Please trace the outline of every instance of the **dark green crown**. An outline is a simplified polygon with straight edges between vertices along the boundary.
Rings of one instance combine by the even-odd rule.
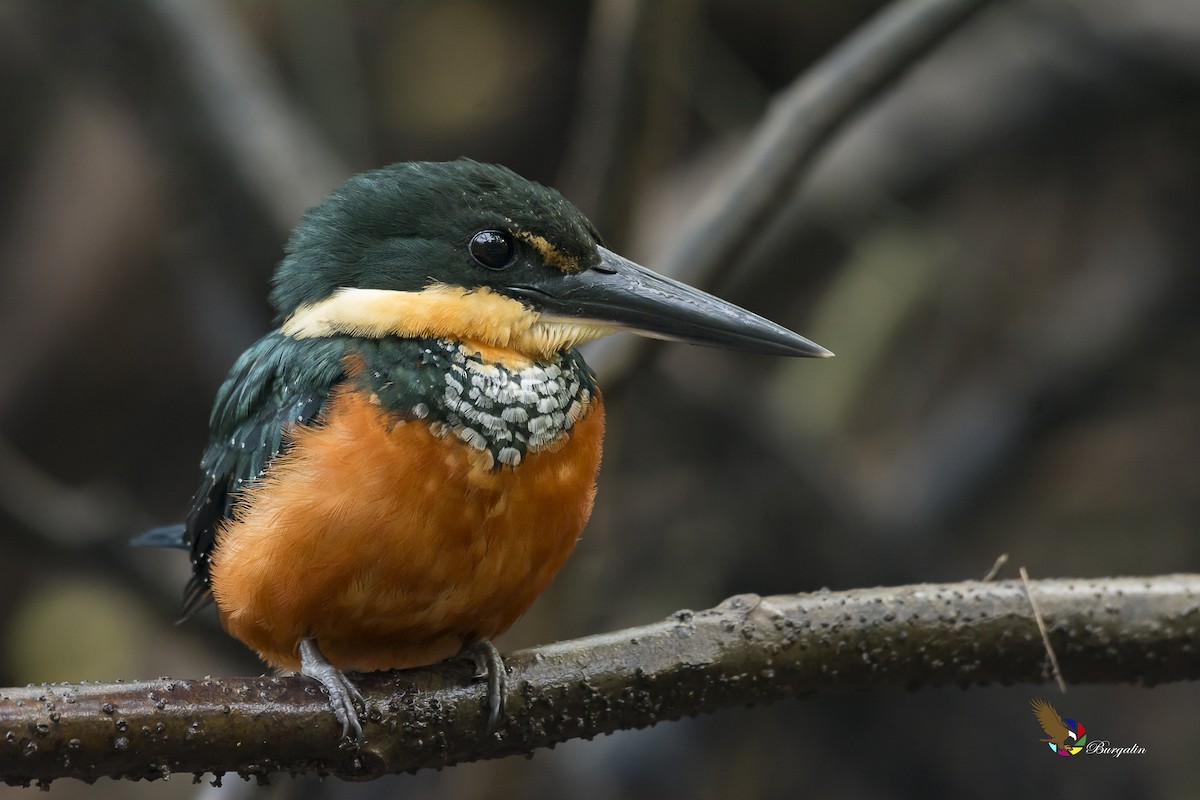
[[[405,162],[369,171],[350,178],[317,206],[307,212],[291,236],[274,277],[271,301],[283,320],[298,307],[324,299],[341,287],[418,291],[435,282],[470,287],[489,284],[489,278],[469,256],[467,244],[480,231],[493,230],[544,237],[566,257],[585,267],[595,264],[600,236],[590,222],[558,192],[523,178],[505,167],[461,159],[450,162]]]

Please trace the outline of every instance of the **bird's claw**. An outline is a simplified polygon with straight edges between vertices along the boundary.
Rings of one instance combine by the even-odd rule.
[[[365,698],[344,673],[333,666],[326,660],[317,647],[315,640],[308,638],[300,641],[299,650],[301,658],[301,674],[320,682],[328,696],[330,705],[335,717],[343,726],[342,736],[356,742],[362,742],[363,733],[356,703],[362,707],[364,715],[368,709]]]
[[[507,676],[503,659],[498,649],[488,639],[480,639],[462,649],[461,657],[470,659],[475,666],[475,678],[487,678],[487,696],[489,713],[487,729],[489,733],[495,731],[501,719],[507,696]]]

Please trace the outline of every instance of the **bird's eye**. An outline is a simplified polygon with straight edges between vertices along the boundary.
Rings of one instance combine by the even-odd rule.
[[[516,252],[515,243],[510,235],[502,231],[486,230],[477,233],[473,236],[469,244],[469,251],[474,260],[482,266],[495,270],[500,270],[506,268],[513,262]]]

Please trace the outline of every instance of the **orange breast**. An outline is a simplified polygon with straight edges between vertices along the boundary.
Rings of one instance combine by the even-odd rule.
[[[562,566],[590,516],[601,454],[604,417],[599,397],[556,447],[528,454],[519,467],[492,470],[489,457],[450,436],[438,438],[424,421],[395,421],[363,394],[341,390],[330,399],[325,424],[298,430],[291,448],[240,503],[234,518],[219,531],[212,566],[213,591],[224,627],[274,666],[298,669],[297,643],[313,635],[326,658],[340,670],[364,671],[426,665],[455,655],[465,643],[502,634],[528,607]]]

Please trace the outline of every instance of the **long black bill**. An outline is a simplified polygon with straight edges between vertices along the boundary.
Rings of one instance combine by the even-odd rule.
[[[811,357],[830,357],[834,353],[773,322],[714,296],[656,273],[600,246],[600,264],[578,273],[560,274],[538,286],[508,287],[510,291],[533,303],[547,316],[595,323],[655,338],[776,355]]]

